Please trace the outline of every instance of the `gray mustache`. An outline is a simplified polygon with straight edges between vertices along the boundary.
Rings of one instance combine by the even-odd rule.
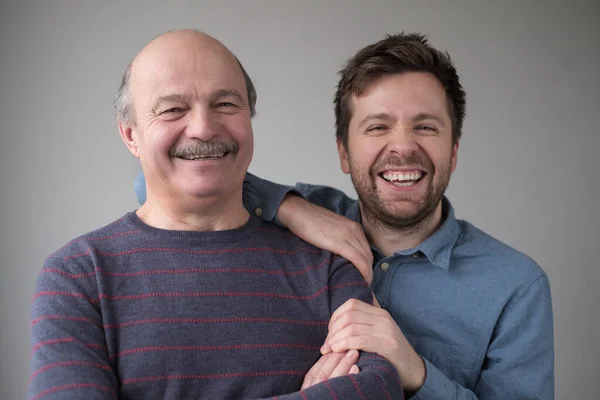
[[[223,141],[209,140],[211,141],[196,140],[194,143],[182,148],[176,148],[169,150],[169,156],[174,157],[208,156],[223,153],[238,153],[238,144],[232,140]]]

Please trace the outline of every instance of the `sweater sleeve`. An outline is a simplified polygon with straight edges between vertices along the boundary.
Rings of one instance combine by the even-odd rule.
[[[32,301],[30,332],[31,341],[30,368],[30,376],[28,384],[28,399],[61,400],[77,399],[95,400],[114,399],[118,398],[118,384],[109,361],[101,315],[98,307],[99,297],[94,273],[81,266],[68,264],[64,259],[48,258],[38,277]]]
[[[394,366],[384,358],[374,353],[360,352],[357,364],[360,370],[357,374],[348,375],[331,379],[312,386],[304,390],[282,396],[269,398],[275,400],[317,400],[342,399],[346,400],[363,399],[405,399],[398,374]],[[334,256],[330,267],[329,290],[331,313],[348,300],[354,298],[368,303],[372,303],[372,293],[367,284],[353,265],[341,257]]]

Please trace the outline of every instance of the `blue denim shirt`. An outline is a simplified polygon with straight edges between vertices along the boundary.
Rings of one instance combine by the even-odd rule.
[[[442,201],[444,222],[433,235],[413,249],[398,251],[386,258],[373,248],[375,261],[372,288],[381,306],[389,312],[416,351],[424,360],[427,372],[425,383],[411,398],[417,400],[458,399],[554,399],[553,315],[549,282],[546,274],[532,259],[488,235],[467,222],[455,218],[452,206],[446,198]],[[292,192],[360,223],[359,203],[333,188],[298,183],[294,188],[273,183],[248,174],[244,183],[244,204],[249,211],[253,211],[263,219],[276,222],[277,209],[286,193]],[[140,203],[145,202],[145,185],[140,174],[135,189]]]

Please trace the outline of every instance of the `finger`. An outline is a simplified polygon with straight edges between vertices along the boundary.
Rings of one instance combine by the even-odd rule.
[[[339,344],[345,342],[347,338],[358,337],[364,337],[369,339],[367,340],[376,340],[381,336],[375,336],[379,333],[376,333],[372,326],[352,324],[326,338],[326,343],[329,347],[333,353],[338,353],[349,349],[340,350]],[[355,349],[358,350],[364,350],[362,349]]]
[[[325,342],[333,335],[349,326],[356,325],[365,325],[371,327],[371,328],[378,327],[377,329],[385,329],[387,324],[385,318],[378,314],[362,312],[350,311],[330,323],[330,327]]]
[[[371,247],[369,242],[361,225],[359,223],[354,236],[357,243],[355,246],[362,254],[365,261],[365,269],[364,274],[361,273],[367,282],[371,285],[373,274],[373,255]]]
[[[334,253],[338,254],[349,261],[359,272],[366,282],[370,284],[372,281],[373,270],[372,257],[371,251],[367,254],[361,244],[357,242],[355,238],[352,240],[344,241]]]
[[[317,384],[329,378],[329,377],[336,367],[344,357],[347,353],[332,353],[321,357],[319,361],[310,369],[305,378],[302,388],[309,387],[313,385]]]
[[[366,352],[376,353],[384,357],[387,355],[387,349],[385,345],[386,341],[381,341],[372,336],[364,335],[355,335],[357,336],[345,337],[336,342],[331,345],[334,353],[344,353],[350,350],[358,350]]]
[[[332,371],[329,375],[328,380],[336,377],[343,376],[347,375],[352,367],[358,360],[359,356],[359,352],[355,350],[351,350],[346,352],[343,358],[341,358],[339,362]]]
[[[366,254],[370,254],[372,258],[371,247],[369,243],[363,228],[362,225],[357,222],[352,221],[348,225],[348,231],[353,239],[359,246],[358,247]]]
[[[373,255],[370,247],[363,234],[362,241],[360,240],[356,243],[353,246],[358,253],[356,263],[353,263],[358,270],[361,275],[369,285],[372,283],[373,275]]]
[[[305,376],[303,381],[302,388],[310,387],[312,384],[313,379],[316,374],[320,371],[320,369],[325,362],[332,356],[330,355],[326,356],[324,356],[320,357],[317,361],[309,370]]]
[[[335,326],[338,319],[351,318],[356,314],[361,313],[384,316],[385,315],[382,310],[378,308],[366,303],[356,299],[349,299],[337,309],[334,312],[331,317],[327,328],[331,331],[333,326]]]
[[[356,374],[360,372],[360,370],[358,366],[357,365],[353,365],[350,370],[348,374]]]

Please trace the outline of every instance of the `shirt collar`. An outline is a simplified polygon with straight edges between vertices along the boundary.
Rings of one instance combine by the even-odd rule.
[[[455,216],[454,210],[449,200],[444,196],[442,203],[442,217],[444,221],[438,229],[428,238],[414,248],[395,252],[398,255],[410,255],[419,251],[423,253],[431,263],[445,270],[449,269],[451,253],[458,239],[460,232],[460,228]],[[347,215],[350,219],[360,223],[361,219],[359,201],[356,201],[349,209]],[[371,244],[376,260],[382,258],[381,253]]]

